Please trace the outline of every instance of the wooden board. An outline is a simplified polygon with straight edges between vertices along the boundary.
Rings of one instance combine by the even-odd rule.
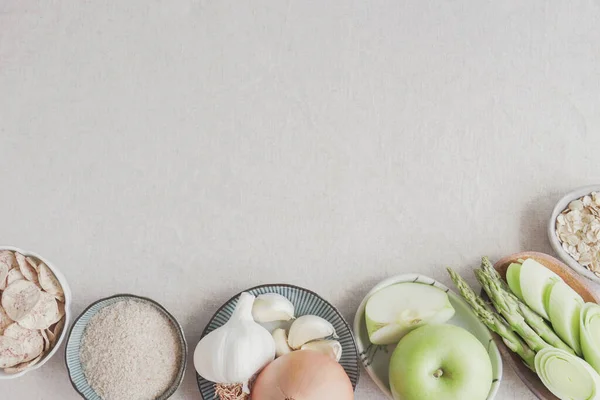
[[[532,258],[539,262],[557,274],[587,302],[599,303],[600,299],[591,289],[586,280],[577,274],[565,264],[557,259],[546,254],[537,252],[521,252],[502,258],[495,263],[494,267],[505,280],[508,266],[519,259],[525,259]],[[545,387],[536,374],[529,369],[525,365],[518,356],[506,347],[499,336],[494,334],[499,349],[504,358],[513,368],[519,377],[538,398],[542,400],[560,400],[555,396]]]

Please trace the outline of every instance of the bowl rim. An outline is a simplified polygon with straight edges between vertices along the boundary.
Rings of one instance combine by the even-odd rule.
[[[81,318],[93,307],[102,302],[121,297],[122,298],[128,298],[140,300],[151,303],[164,313],[174,322],[183,344],[181,364],[179,372],[180,377],[173,382],[173,384],[163,393],[166,393],[172,390],[172,393],[167,397],[171,397],[177,390],[180,386],[184,378],[187,365],[188,346],[182,326],[179,322],[166,308],[156,301],[148,297],[127,293],[120,293],[105,297],[97,300],[88,305],[74,320],[72,325],[70,327],[64,353],[64,359],[70,383],[74,389],[84,400],[88,398],[78,389],[73,381],[72,372],[67,356],[67,347],[72,337],[73,330]]]
[[[67,332],[70,325],[71,315],[72,293],[67,280],[63,273],[51,262],[46,258],[35,252],[25,250],[15,246],[9,245],[0,245],[0,251],[7,250],[20,253],[26,256],[34,257],[46,264],[54,274],[61,285],[65,296],[65,324],[63,329],[53,348],[41,361],[34,365],[27,368],[19,373],[13,374],[6,374],[0,370],[0,381],[5,380],[16,379],[25,375],[25,374],[40,368],[48,362],[56,353],[67,335]]]
[[[493,346],[497,361],[496,366],[498,376],[493,380],[486,400],[492,400],[496,397],[502,381],[503,375],[503,360],[499,349],[493,338],[492,332],[476,317],[471,308],[461,296],[439,281],[426,275],[415,273],[409,273],[390,276],[374,285],[364,297],[359,306],[355,314],[353,325],[353,331],[356,338],[360,337],[360,330],[368,299],[376,292],[394,284],[413,282],[426,285],[429,283],[419,281],[419,279],[424,279],[432,281],[429,285],[436,286],[447,293],[451,293],[455,299],[459,301],[472,313],[475,319],[485,330],[489,334],[490,342]],[[391,393],[388,387],[363,364],[363,367],[376,385],[387,398],[392,399]],[[362,339],[357,342],[357,347],[362,361],[362,355],[368,350],[362,348]]]
[[[239,297],[242,293],[258,289],[275,286],[284,287],[302,290],[316,297],[332,308],[332,309],[338,316],[349,332],[356,354],[355,363],[356,361],[356,382],[353,382],[353,391],[355,391],[358,385],[360,378],[360,357],[355,336],[354,335],[353,329],[336,307],[317,293],[313,291],[297,285],[282,283],[273,283],[269,284],[262,284],[245,289],[232,296],[222,304],[210,318],[202,332],[199,341],[208,334],[208,327],[214,319],[229,303]],[[196,371],[196,380],[201,397],[204,399],[200,385],[200,376]]]
[[[590,185],[579,187],[569,192],[558,200],[553,209],[547,227],[547,233],[551,246],[555,252],[563,262],[577,273],[598,284],[600,284],[600,277],[596,276],[593,272],[589,270],[578,262],[567,252],[563,249],[560,241],[555,232],[556,230],[556,220],[559,214],[568,207],[570,202],[596,191],[600,192],[600,184],[595,185]]]

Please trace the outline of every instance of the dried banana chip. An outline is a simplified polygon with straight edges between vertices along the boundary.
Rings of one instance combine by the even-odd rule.
[[[56,299],[52,295],[42,291],[38,302],[30,312],[26,315],[18,320],[19,325],[28,329],[37,329],[35,330],[45,329],[49,327],[60,319],[60,313]]]
[[[4,331],[4,336],[17,340],[22,345],[23,351],[23,359],[21,362],[31,361],[40,355],[44,349],[44,341],[41,333],[37,330],[32,330],[21,327],[18,323],[14,323]]]
[[[38,271],[38,261],[32,257],[26,257],[26,261],[33,267],[36,272]]]
[[[19,280],[12,283],[3,291],[2,295],[1,304],[8,316],[15,321],[19,321],[28,315],[36,306],[42,297],[42,293],[38,287],[33,283],[26,280]]]
[[[18,364],[13,367],[9,367],[4,369],[5,374],[15,374],[21,372],[26,369],[36,364],[43,358],[45,354],[41,353],[40,355],[33,359],[29,361]]]
[[[60,295],[64,296],[62,288],[58,280],[54,274],[46,264],[40,263],[38,266],[38,275],[39,283],[43,290],[53,295]]]
[[[2,335],[5,329],[9,326],[14,322],[6,313],[3,307],[1,305],[0,308],[0,335]]]
[[[6,250],[2,250],[4,251],[0,251],[0,290],[4,290],[7,285],[7,278],[10,271],[17,268],[17,264],[15,256],[13,252]]]
[[[4,290],[6,287],[6,283],[9,271],[8,266],[5,264],[0,262],[0,290]]]
[[[14,253],[8,250],[4,250],[0,251],[0,264],[2,264],[6,265],[7,269],[10,270],[14,268],[17,268],[18,266]]]
[[[63,318],[65,314],[65,304],[61,302],[57,302],[58,312],[57,320],[54,322],[57,322]]]
[[[52,329],[52,333],[54,337],[54,341],[59,338],[65,325],[65,319],[63,316],[55,325]]]
[[[41,330],[39,331],[43,339],[44,344],[44,348],[43,351],[46,352],[49,350],[50,346],[50,340],[47,333],[47,330]]]
[[[54,345],[56,341],[56,335],[54,334],[52,329],[47,329],[45,331],[49,341],[49,348],[52,348]],[[55,327],[53,329],[56,329],[56,324]]]
[[[25,280],[25,278],[21,273],[18,267],[14,269],[10,270],[7,277],[6,285],[7,287],[14,282],[20,280]]]
[[[4,336],[0,336],[0,368],[12,367],[22,362],[24,357],[23,346],[15,339]]]
[[[28,280],[37,284],[38,282],[38,277],[37,272],[34,267],[30,264],[22,254],[16,252],[15,255],[18,265],[22,275]]]

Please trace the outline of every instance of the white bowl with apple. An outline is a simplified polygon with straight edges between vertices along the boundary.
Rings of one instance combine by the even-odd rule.
[[[502,358],[489,330],[475,315],[465,301],[446,286],[431,278],[417,274],[407,274],[389,278],[376,285],[363,299],[355,316],[353,328],[361,361],[368,374],[389,399],[400,400],[453,399],[492,400],[497,393],[502,376]],[[396,285],[402,283],[409,285]]]

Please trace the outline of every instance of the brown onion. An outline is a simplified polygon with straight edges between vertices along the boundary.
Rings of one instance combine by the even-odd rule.
[[[312,350],[299,350],[282,356],[270,363],[259,375],[252,388],[251,396],[252,400],[349,400],[354,399],[353,387],[349,378],[340,364],[330,357]]]

